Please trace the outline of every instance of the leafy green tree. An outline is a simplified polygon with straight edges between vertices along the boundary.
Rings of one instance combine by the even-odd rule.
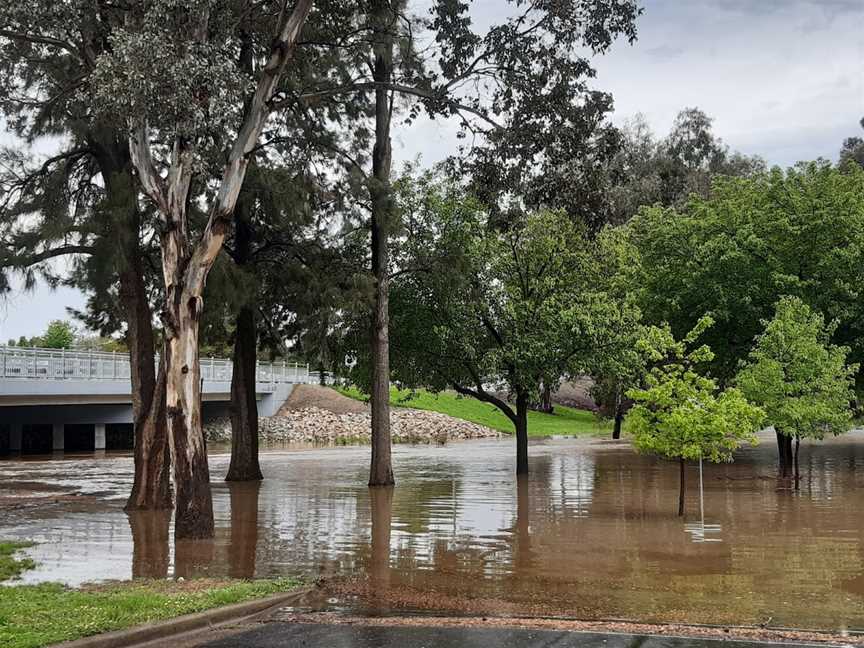
[[[73,347],[76,339],[76,333],[74,328],[70,322],[61,320],[53,320],[48,325],[45,332],[40,339],[42,347],[53,349],[68,349]]]
[[[756,433],[764,417],[764,412],[758,407],[749,403],[740,391],[734,388],[719,390],[716,382],[698,373],[696,366],[711,360],[712,354],[709,347],[702,345],[692,350],[688,349],[713,322],[710,317],[702,317],[682,341],[676,340],[668,327],[652,327],[640,345],[656,365],[646,376],[644,388],[629,390],[628,395],[635,403],[628,415],[628,429],[637,450],[679,460],[680,478],[678,515],[684,515],[685,489],[685,461],[702,459],[717,463],[731,461],[733,452],[745,443],[756,443]]]
[[[864,316],[861,288],[864,284],[864,170],[850,167],[842,172],[826,162],[802,164],[786,171],[776,169],[752,177],[716,180],[709,198],[695,197],[680,210],[658,207],[645,208],[625,226],[634,257],[625,266],[630,287],[647,324],[669,323],[677,338],[692,330],[702,313],[710,314],[716,323],[703,336],[715,355],[710,365],[712,375],[723,385],[732,379],[763,327],[762,320],[770,319],[780,296],[794,295],[838,325],[832,335],[832,343],[850,346],[850,359],[858,363],[864,354]]]
[[[436,391],[451,389],[497,406],[512,422],[516,431],[517,474],[528,473],[528,409],[543,385],[582,371],[597,354],[613,352],[622,332],[633,325],[636,314],[608,292],[602,249],[563,212],[536,212],[502,230],[494,228],[482,206],[451,185],[422,184],[418,190],[408,192],[410,202],[402,204],[409,233],[402,244],[401,273],[393,284],[393,367],[396,380],[410,387],[424,386]],[[512,395],[513,403],[495,393],[502,387]]]
[[[760,405],[767,413],[767,423],[773,426],[777,436],[781,474],[789,475],[794,464],[796,478],[798,473],[798,451],[801,437],[822,440],[826,434],[840,435],[850,429],[852,417],[851,404],[855,398],[853,378],[859,366],[846,364],[848,348],[829,344],[833,326],[826,326],[822,316],[797,297],[783,297],[777,302],[774,317],[764,323],[764,332],[759,335],[745,365],[736,377],[736,383],[749,400]],[[795,439],[794,460],[791,445],[791,438]]]

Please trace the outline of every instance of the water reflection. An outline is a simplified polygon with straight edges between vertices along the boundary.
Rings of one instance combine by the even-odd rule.
[[[139,578],[162,579],[167,578],[171,561],[169,548],[171,511],[132,511],[127,513],[133,543],[132,560],[132,578]]]
[[[371,520],[371,527],[370,558],[368,570],[368,576],[374,591],[381,592],[389,588],[390,580],[390,561],[392,512],[394,487],[379,487],[369,489]]]
[[[398,446],[394,453],[400,484],[394,489],[367,489],[368,454],[364,447],[263,454],[264,483],[221,484],[229,457],[211,457],[217,535],[211,542],[174,542],[166,515],[124,514],[121,509],[132,473],[128,457],[72,462],[0,462],[0,489],[38,483],[44,492],[82,492],[92,503],[86,507],[23,509],[0,521],[0,537],[32,538],[41,543],[32,552],[41,565],[26,580],[61,579],[71,583],[108,578],[202,576],[260,577],[299,574],[331,580],[355,576],[374,591],[373,609],[437,606],[457,611],[502,611],[721,623],[771,623],[820,627],[864,627],[864,534],[860,521],[864,512],[864,433],[802,447],[800,488],[776,482],[775,447],[769,442],[741,453],[734,464],[704,467],[704,528],[700,516],[698,487],[689,489],[686,521],[677,517],[677,465],[633,454],[624,444],[555,441],[531,446],[531,478],[515,480],[511,442],[474,442],[439,448]],[[688,483],[698,484],[698,467],[689,467]]]
[[[230,501],[230,535],[227,560],[228,570],[228,575],[233,578],[251,578],[255,575],[256,555],[258,540],[258,514],[261,485],[260,481],[252,482],[228,482]]]

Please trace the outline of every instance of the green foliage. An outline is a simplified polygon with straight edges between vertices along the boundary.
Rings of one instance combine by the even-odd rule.
[[[765,330],[758,338],[746,364],[737,376],[736,383],[749,400],[760,405],[767,413],[767,423],[783,434],[796,437],[821,439],[827,434],[841,434],[850,428],[852,417],[850,404],[854,399],[854,376],[859,366],[846,364],[848,348],[833,345],[828,342],[833,327],[825,325],[823,317],[797,298],[784,296],[777,304],[774,317],[765,323]]]
[[[0,542],[0,582],[19,577],[22,572],[34,568],[36,564],[31,558],[16,558],[15,555],[19,550],[33,545],[28,542],[8,541]]]
[[[607,189],[607,221],[616,224],[625,223],[637,213],[640,207],[653,205],[683,207],[692,194],[707,198],[710,194],[712,180],[718,176],[748,177],[765,170],[765,162],[756,157],[748,157],[730,150],[712,131],[712,119],[698,108],[686,108],[678,113],[671,130],[665,138],[656,139],[642,115],[638,115],[622,128],[620,149],[609,163]]]
[[[406,271],[393,282],[391,301],[392,336],[391,359],[395,379],[408,386],[425,386],[437,392],[451,387],[483,398],[489,383],[500,384],[515,395],[536,398],[541,384],[555,384],[562,376],[583,371],[601,353],[612,353],[624,330],[630,328],[637,314],[610,291],[609,272],[600,243],[593,241],[563,213],[547,211],[532,214],[502,230],[492,225],[479,205],[451,186],[437,184],[427,178],[402,201],[409,235],[401,247],[403,256],[398,262]]]
[[[632,434],[634,446],[640,451],[672,458],[695,460],[701,457],[712,462],[731,461],[733,451],[745,443],[756,443],[756,434],[765,412],[747,401],[736,388],[719,391],[715,381],[698,373],[695,366],[712,360],[711,349],[704,345],[688,350],[698,337],[713,324],[710,317],[702,317],[692,331],[681,341],[676,340],[668,327],[652,327],[639,345],[656,365],[647,375],[644,389],[630,389],[628,396],[636,402],[628,415],[628,431]]]
[[[839,157],[838,165],[841,169],[851,164],[855,164],[864,169],[864,138],[858,136],[854,136],[845,139],[842,146]],[[864,117],[858,122],[864,129]]]
[[[770,319],[775,304],[782,295],[794,295],[838,324],[831,342],[851,346],[851,359],[857,362],[864,356],[864,302],[860,288],[864,285],[864,170],[850,167],[841,172],[827,163],[811,163],[785,171],[777,169],[748,178],[716,180],[709,198],[694,198],[680,211],[655,206],[643,210],[626,227],[634,255],[628,267],[629,281],[646,323],[668,322],[677,337],[694,327],[700,314],[709,313],[716,322],[703,339],[717,355],[711,364],[712,374],[724,383],[731,380],[762,328],[761,320]]]
[[[269,595],[295,588],[300,583],[292,579],[278,579],[217,583],[212,587],[185,589],[182,584],[175,584],[171,581],[140,581],[116,583],[102,588],[82,590],[70,589],[56,583],[9,587],[0,587],[0,644],[7,648],[33,648],[154,622]]]
[[[59,320],[53,320],[49,324],[45,332],[40,338],[40,346],[52,349],[68,349],[72,347],[75,342],[76,334],[74,329],[70,322]]]
[[[482,425],[507,434],[513,434],[513,424],[503,413],[491,404],[482,402],[473,398],[460,396],[451,391],[433,393],[423,389],[408,390],[392,387],[390,394],[391,404],[398,407],[406,407],[437,412]],[[593,413],[556,404],[554,413],[550,414],[531,410],[527,412],[529,436],[538,437],[546,437],[554,435],[607,435],[611,428],[610,424],[600,421]],[[355,387],[337,389],[342,394],[358,400],[367,400],[365,394]]]

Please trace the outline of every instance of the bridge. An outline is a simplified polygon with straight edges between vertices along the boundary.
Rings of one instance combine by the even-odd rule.
[[[39,453],[56,451],[129,449],[132,442],[131,369],[128,354],[91,351],[0,346],[0,453]],[[261,416],[275,415],[296,384],[319,381],[319,374],[309,372],[308,364],[259,362],[256,371],[256,391]],[[203,415],[205,419],[227,415],[233,361],[224,358],[201,358]]]

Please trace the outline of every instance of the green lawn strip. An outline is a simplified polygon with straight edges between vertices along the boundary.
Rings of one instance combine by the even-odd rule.
[[[277,579],[241,581],[202,581],[142,580],[118,582],[100,586],[75,589],[56,583],[33,585],[0,586],[0,646],[7,648],[32,648],[168,619],[213,608],[263,597],[297,588],[301,583],[296,579]],[[12,550],[0,555],[0,565],[11,559]],[[15,543],[1,543],[1,551]],[[17,572],[33,566],[31,562]]]
[[[410,391],[391,388],[391,403],[396,406],[439,412],[453,417],[472,422],[509,434],[514,432],[513,425],[510,420],[493,405],[468,397],[461,397],[451,391],[434,394],[424,390]],[[555,435],[593,435],[604,436],[611,433],[612,423],[599,420],[592,412],[556,405],[552,414],[528,411],[528,426],[529,436],[541,437]],[[336,389],[344,395],[359,400],[366,400],[367,396],[354,387],[346,388],[340,387]]]

